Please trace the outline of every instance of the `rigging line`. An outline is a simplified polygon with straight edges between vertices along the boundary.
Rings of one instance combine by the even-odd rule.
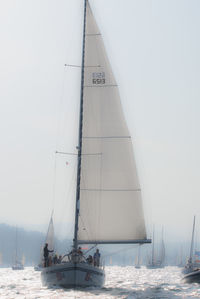
[[[98,211],[99,211],[97,219],[98,221],[97,227],[99,227],[99,229],[98,233],[100,234],[100,227],[101,221],[102,211],[101,207],[102,209],[102,196],[103,196],[102,192],[99,192],[99,204]],[[102,183],[103,185],[102,180],[103,178],[102,177],[103,161],[102,157],[101,155],[100,164],[100,189],[102,189]]]
[[[90,248],[88,248],[90,249],[85,252],[85,255],[89,253],[87,252],[89,252],[93,249],[99,245],[96,244]]]
[[[89,238],[89,234],[91,235],[92,226],[90,225],[87,229],[84,223],[83,219],[81,215],[81,211],[79,214],[79,216],[81,221],[83,225],[83,227],[87,235],[88,240],[92,240]],[[91,209],[90,205],[89,205],[88,201],[85,201],[85,210],[87,214],[87,216],[89,216]],[[81,181],[82,185],[86,186],[85,185],[85,177],[84,172],[81,177]]]
[[[64,100],[64,92],[65,76],[65,72],[63,69],[63,73],[61,85],[61,91],[59,97],[59,101],[58,106],[59,106],[56,112],[55,111],[56,117],[57,119],[55,124],[56,128],[56,137],[55,143],[56,149],[58,146],[58,142],[59,144],[58,138],[59,140],[59,134],[61,123],[61,106],[63,106]],[[54,209],[56,196],[56,177],[57,167],[56,154],[55,156],[53,174],[53,178],[52,195],[52,209]]]
[[[79,212],[79,216],[82,223],[84,229],[87,235],[87,236],[89,240],[89,233],[85,227],[85,226],[82,216],[81,218],[81,214]]]
[[[121,252],[123,252],[131,250],[136,247],[136,244],[135,244],[129,248],[123,248],[117,251],[112,252],[104,255],[102,255],[102,257],[106,257],[115,255]],[[143,245],[142,243],[141,245]]]
[[[64,64],[65,67],[76,67],[74,68],[78,67],[76,68],[81,68],[81,65],[68,64]],[[89,65],[87,66],[88,65],[84,66],[84,68],[88,68],[101,67],[101,65]]]
[[[75,67],[80,68],[82,67],[79,65],[68,64],[64,64],[65,67],[74,67],[77,68]]]
[[[77,156],[79,154],[75,153],[70,153],[58,151],[54,152],[57,154],[71,155],[73,155]]]
[[[59,210],[59,225],[57,225],[57,230],[62,233],[68,229],[68,233],[70,234],[73,233],[73,224],[67,224],[67,229],[66,226],[66,221],[65,223],[66,215],[66,211],[72,211],[74,206],[74,202],[71,201],[73,200],[66,200],[66,198],[72,198],[73,196],[73,191],[76,174],[76,165],[74,165],[69,179],[69,183],[64,185],[66,186],[65,187],[63,191],[63,195],[62,200],[60,203],[62,208],[60,212]],[[66,216],[69,217],[69,215]]]
[[[52,189],[53,194],[52,201],[52,213],[53,213],[55,205],[56,193],[56,179],[57,167],[56,154],[54,157],[54,164],[53,179],[53,185],[52,187],[53,191]]]
[[[79,154],[73,153],[61,152],[57,151],[54,153],[59,154],[69,155],[73,155],[77,156]],[[102,153],[87,153],[89,154],[85,153],[87,154],[81,154],[81,156],[89,156],[98,155],[102,155]]]

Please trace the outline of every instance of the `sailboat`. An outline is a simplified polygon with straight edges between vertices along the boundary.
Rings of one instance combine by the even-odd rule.
[[[0,251],[0,268],[2,265],[2,253]]]
[[[188,283],[200,283],[200,269],[198,263],[197,264],[194,260],[193,249],[194,251],[194,243],[195,225],[195,215],[193,221],[192,236],[190,250],[190,255],[188,261],[183,270],[182,273],[185,274],[183,278],[184,281]]]
[[[44,244],[48,244],[48,249],[51,251],[55,250],[54,249],[54,231],[53,216],[53,212],[52,212],[48,227],[46,236]],[[40,250],[40,259],[38,265],[34,266],[34,270],[37,271],[42,271],[42,270],[44,266],[43,253],[43,251],[44,243],[43,245]]]
[[[138,247],[138,251],[135,264],[135,268],[137,268],[137,269],[141,268],[140,254],[141,252],[141,243]]]
[[[194,243],[195,225],[195,217],[194,215],[193,223],[192,236],[190,250],[190,255],[186,265],[185,266],[182,272],[182,273],[186,275],[183,278],[184,281],[187,282],[191,283],[195,282],[199,283],[200,281],[200,269],[199,264],[194,261],[194,256],[193,252],[194,248]]]
[[[16,226],[16,235],[15,250],[15,258],[14,263],[12,267],[12,270],[24,270],[24,266],[22,262],[18,259],[18,231]]]
[[[184,267],[183,258],[183,249],[181,245],[179,256],[178,254],[177,263],[177,267],[182,268]]]
[[[152,251],[151,260],[149,260],[146,266],[149,269],[164,268],[165,252],[165,248],[163,236],[163,228],[162,231],[162,236],[160,250],[160,256],[156,255],[155,248],[155,238],[154,227],[153,230],[153,236],[152,247]]]
[[[59,286],[69,288],[97,286],[102,287],[105,280],[104,266],[101,257],[99,265],[89,262],[86,256],[80,253],[80,247],[83,243],[93,247],[102,244],[123,244],[150,243],[151,239],[147,239],[142,205],[141,192],[134,159],[131,138],[127,128],[120,101],[118,87],[114,78],[104,47],[102,37],[95,20],[88,0],[84,0],[83,42],[82,49],[81,82],[79,128],[79,133],[77,151],[77,177],[75,211],[75,220],[73,246],[72,251],[65,255],[61,263],[44,268],[41,273],[43,284],[47,286]]]

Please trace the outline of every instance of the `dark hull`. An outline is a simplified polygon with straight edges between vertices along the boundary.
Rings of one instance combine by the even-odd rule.
[[[184,276],[183,280],[188,283],[200,283],[200,270],[195,270],[197,271],[194,271]]]
[[[154,269],[163,268],[166,266],[162,265],[154,265],[150,264],[152,265],[147,265],[146,268],[149,269]]]
[[[13,265],[12,270],[24,270],[24,267],[22,266],[14,266]]]
[[[52,267],[43,268],[41,275],[42,281],[44,285],[49,287],[58,286],[65,288],[71,288],[96,287],[101,287],[104,285],[105,275],[104,270],[100,268],[95,267],[86,263],[75,263],[67,262],[67,263],[51,266]]]

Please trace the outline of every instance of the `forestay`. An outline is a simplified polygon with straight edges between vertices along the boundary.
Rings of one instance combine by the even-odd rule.
[[[91,9],[87,0],[85,50],[84,88],[83,109],[83,125],[80,198],[80,211],[79,216],[78,243],[124,243],[128,242],[133,243],[138,240],[146,240],[146,234],[142,204],[140,187],[137,174],[133,151],[131,138],[126,124],[122,109],[117,85],[107,58],[101,35],[95,21]]]

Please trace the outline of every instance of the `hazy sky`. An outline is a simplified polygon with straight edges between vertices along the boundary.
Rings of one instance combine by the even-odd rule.
[[[200,0],[90,0],[91,6],[104,40],[106,49],[119,87],[123,108],[132,137],[143,197],[148,229],[150,231],[152,222],[156,224],[158,229],[165,228],[166,238],[174,238],[187,239],[190,235],[193,215],[197,214],[197,223],[200,224],[200,77]],[[57,228],[58,232],[69,234],[72,230],[73,207],[76,166],[75,157],[57,156],[55,164],[55,150],[76,152],[80,81],[80,69],[65,68],[64,63],[81,64],[81,42],[83,10],[83,0],[0,0],[0,136],[1,140],[0,155],[0,222],[21,225],[28,228],[45,229],[53,207],[55,208],[55,221],[61,223]],[[200,238],[200,231],[197,225],[197,230]]]

